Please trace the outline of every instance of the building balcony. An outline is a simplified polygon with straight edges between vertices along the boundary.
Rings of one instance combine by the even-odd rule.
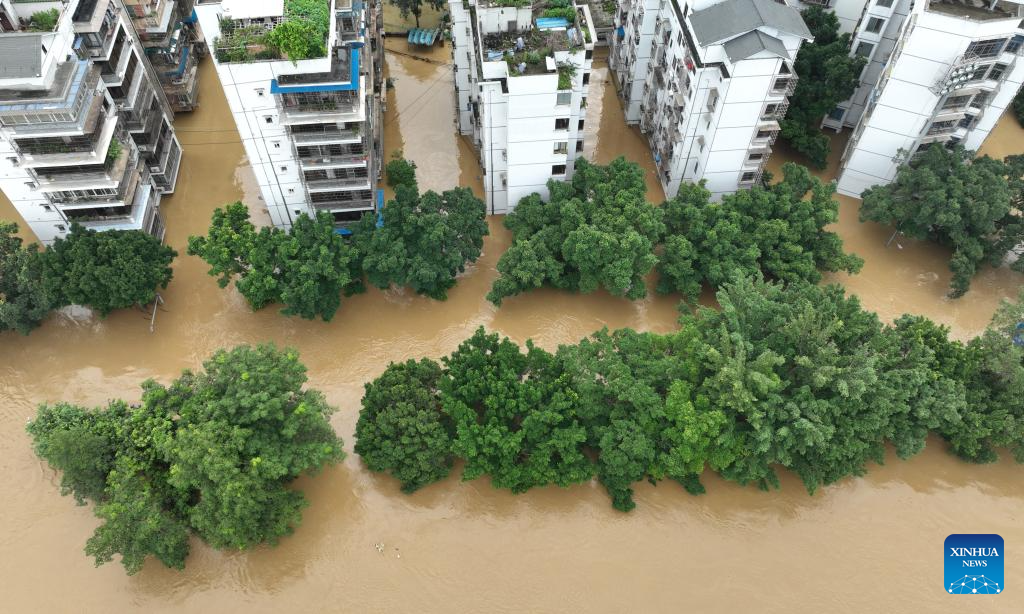
[[[366,190],[371,189],[370,181],[368,177],[357,177],[355,178],[333,178],[310,180],[305,180],[307,191],[311,194],[322,192],[334,192],[343,191]]]
[[[317,210],[332,211],[367,211],[375,209],[375,204],[372,194],[368,196],[361,195],[351,192],[342,192],[344,193],[324,194],[318,195],[320,199],[314,199],[310,202]]]
[[[352,144],[362,142],[362,135],[359,131],[346,129],[340,129],[332,127],[321,131],[299,132],[292,132],[291,136],[293,143],[297,146],[325,145],[336,144]]]
[[[369,161],[367,154],[360,154],[356,155],[344,155],[324,157],[305,157],[299,158],[300,169],[304,171],[309,170],[324,170],[334,168],[353,168],[366,167]]]
[[[115,159],[109,159],[105,163],[92,165],[54,167],[35,170],[32,173],[41,192],[50,192],[110,188],[117,188],[123,182],[130,178],[130,174],[138,170],[139,156],[138,151],[129,144],[119,142],[123,152]]]
[[[119,118],[116,113],[109,113],[95,131],[96,140],[90,143],[59,145],[35,148],[35,152],[22,149],[21,164],[28,168],[39,169],[50,167],[70,166],[96,164],[104,160],[107,154],[112,140],[119,123]]]

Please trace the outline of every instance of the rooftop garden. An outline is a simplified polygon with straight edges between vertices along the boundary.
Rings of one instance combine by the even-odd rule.
[[[55,28],[59,19],[60,13],[55,7],[51,9],[37,12],[32,14],[27,25],[28,30],[34,32],[52,32]]]
[[[269,30],[263,23],[247,25],[237,20],[222,19],[220,23],[221,35],[215,44],[216,58],[221,62],[248,62],[260,60],[288,59],[294,62],[301,60],[325,57],[327,53],[326,45],[330,27],[330,0],[285,0],[283,20]]]

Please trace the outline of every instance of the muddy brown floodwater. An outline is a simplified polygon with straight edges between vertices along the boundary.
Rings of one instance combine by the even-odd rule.
[[[376,291],[345,301],[334,323],[286,319],[271,309],[253,314],[235,291],[220,291],[200,260],[183,255],[187,236],[205,231],[212,208],[239,198],[260,209],[238,138],[209,61],[202,64],[202,107],[176,122],[185,152],[178,193],[164,201],[169,243],[181,252],[154,335],[140,312],[125,311],[87,324],[53,318],[29,337],[0,334],[0,542],[1,612],[229,612],[339,611],[352,612],[658,612],[701,611],[858,612],[878,608],[888,612],[963,611],[963,602],[942,592],[942,542],[949,533],[1000,533],[1012,553],[1021,551],[1022,469],[1007,461],[985,466],[966,465],[947,455],[936,440],[917,459],[874,467],[866,478],[846,480],[811,497],[787,474],[780,492],[765,493],[708,477],[708,494],[692,498],[677,487],[638,485],[636,512],[616,513],[598,485],[543,489],[516,497],[494,490],[485,479],[461,485],[455,478],[405,497],[391,478],[370,474],[353,454],[340,466],[297,482],[311,502],[298,531],[275,548],[219,553],[195,541],[185,572],[170,571],[151,561],[137,577],[127,578],[117,563],[96,569],[81,551],[97,522],[89,511],[58,495],[58,477],[34,456],[23,426],[37,403],[51,399],[98,405],[113,397],[136,399],[142,379],[169,380],[221,347],[269,340],[298,348],[314,385],[339,409],[332,422],[350,449],[363,385],[396,359],[447,354],[478,325],[523,341],[531,337],[549,349],[605,326],[664,331],[674,328],[676,297],[655,297],[633,303],[601,294],[578,296],[546,290],[508,300],[500,311],[483,299],[510,236],[493,219],[483,256],[442,303],[396,291]],[[962,337],[983,328],[999,297],[1009,294],[1022,278],[1003,271],[985,271],[958,303],[943,298],[948,275],[944,250],[903,240],[903,249],[883,249],[887,230],[856,223],[855,201],[844,200],[839,233],[868,263],[858,277],[836,277],[888,319],[907,309],[947,322]],[[441,189],[459,182],[479,188],[479,172],[468,143],[455,134],[448,50],[437,49],[428,62],[389,52],[387,61],[396,86],[389,96],[387,144],[419,162],[422,186]],[[651,160],[639,135],[621,124],[621,111],[602,63],[592,77],[588,123],[592,142],[587,153],[602,163],[621,153],[642,163],[653,178]],[[1007,561],[1006,593],[969,604],[979,611],[1024,610],[1024,566],[1014,553]],[[1019,127],[1005,119],[995,134],[992,152],[1005,153],[1024,143]],[[0,218],[17,219],[8,202],[2,201]],[[407,52],[403,41],[388,41],[389,48]]]

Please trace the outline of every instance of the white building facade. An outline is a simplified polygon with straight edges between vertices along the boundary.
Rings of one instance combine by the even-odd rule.
[[[853,97],[826,119],[826,127],[853,127],[853,133],[842,158],[837,191],[856,198],[870,186],[892,182],[902,164],[932,143],[961,144],[968,150],[978,150],[1024,82],[1024,11],[1021,3],[998,0],[991,1],[920,0],[872,0],[855,34],[852,51],[870,59],[862,84]]]
[[[647,136],[666,197],[674,197],[681,183],[704,181],[714,199],[759,183],[797,81],[793,64],[802,44],[812,38],[797,9],[771,0],[623,0],[619,5],[610,59],[628,124],[637,124]]]
[[[162,237],[164,227],[159,214],[161,195],[174,192],[182,151],[171,124],[173,114],[120,0],[72,0],[64,2],[15,3],[3,0],[0,4],[0,113],[0,187],[44,245],[66,235],[73,222],[95,230],[142,230]],[[30,26],[34,13],[57,10],[57,25],[46,32]]]
[[[549,195],[546,184],[549,179],[566,180],[572,177],[576,158],[583,153],[583,133],[595,35],[588,6],[573,5],[576,20],[544,18],[542,10],[525,7],[504,7],[486,0],[451,0],[448,5],[452,21],[453,52],[459,132],[473,137],[483,170],[487,209],[490,214],[510,213],[521,198],[536,192],[546,199]]]
[[[325,57],[292,61],[271,54],[265,46],[253,42],[253,35],[266,34],[285,19],[285,0],[226,0],[214,3],[199,2],[195,9],[241,138],[267,210],[275,227],[290,228],[296,216],[330,212],[340,227],[353,222],[377,207],[376,188],[382,152],[383,127],[380,110],[383,48],[380,42],[380,4],[348,0],[326,0],[331,16]]]

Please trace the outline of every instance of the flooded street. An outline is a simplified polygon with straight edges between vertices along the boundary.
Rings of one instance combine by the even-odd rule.
[[[1017,561],[1023,539],[1024,469],[1009,460],[986,466],[966,465],[946,453],[938,440],[910,463],[896,460],[809,497],[794,476],[785,474],[781,491],[768,494],[706,476],[707,495],[695,498],[670,484],[637,486],[637,509],[628,515],[614,511],[599,485],[538,489],[520,497],[494,490],[486,479],[463,484],[453,478],[406,497],[393,479],[368,473],[352,453],[342,465],[298,482],[310,502],[300,528],[277,547],[244,552],[217,552],[195,541],[185,572],[169,570],[151,560],[138,576],[127,578],[118,563],[96,569],[81,549],[99,521],[58,492],[59,478],[33,455],[24,425],[40,401],[61,400],[96,406],[113,397],[135,400],[146,377],[167,382],[221,347],[269,340],[298,348],[311,380],[340,411],[332,419],[349,452],[363,386],[392,361],[447,354],[480,324],[522,342],[531,337],[550,350],[604,326],[666,331],[675,328],[677,296],[631,302],[601,293],[584,297],[545,289],[508,300],[499,311],[485,300],[498,258],[511,240],[498,218],[491,219],[483,256],[442,303],[399,291],[376,291],[346,300],[331,324],[284,318],[273,307],[254,314],[234,289],[220,290],[202,260],[184,255],[187,236],[206,232],[213,208],[242,198],[257,213],[261,204],[211,62],[202,64],[201,109],[175,122],[185,150],[177,193],[163,201],[169,244],[180,252],[154,335],[143,313],[126,310],[84,325],[53,318],[29,337],[0,334],[0,515],[0,575],[5,582],[0,611],[19,612],[77,611],[84,612],[511,612],[665,612],[696,611],[861,612],[885,602],[887,611],[963,611],[964,603],[943,593],[941,546],[949,533],[1000,533],[1013,554],[1007,566],[1006,594],[970,603],[978,612],[1024,610],[1024,566]],[[883,247],[890,231],[856,221],[856,201],[846,199],[838,228],[848,248],[867,260],[861,275],[835,277],[887,320],[907,310],[950,324],[959,337],[972,335],[985,326],[999,298],[1011,294],[1024,277],[1001,270],[983,270],[964,299],[947,301],[947,251],[902,239],[903,249]],[[388,40],[388,68],[395,85],[388,98],[385,147],[418,162],[421,188],[444,189],[461,183],[479,189],[479,169],[470,143],[455,132],[449,50],[436,48],[426,60],[410,57],[404,40]],[[644,165],[652,182],[650,200],[662,200],[642,136],[626,127],[605,65],[596,61],[588,105],[588,155],[603,163],[622,153]],[[1008,117],[990,139],[994,156],[1024,147],[1024,132]],[[4,198],[0,218],[18,219]],[[786,155],[777,146],[772,171]]]

